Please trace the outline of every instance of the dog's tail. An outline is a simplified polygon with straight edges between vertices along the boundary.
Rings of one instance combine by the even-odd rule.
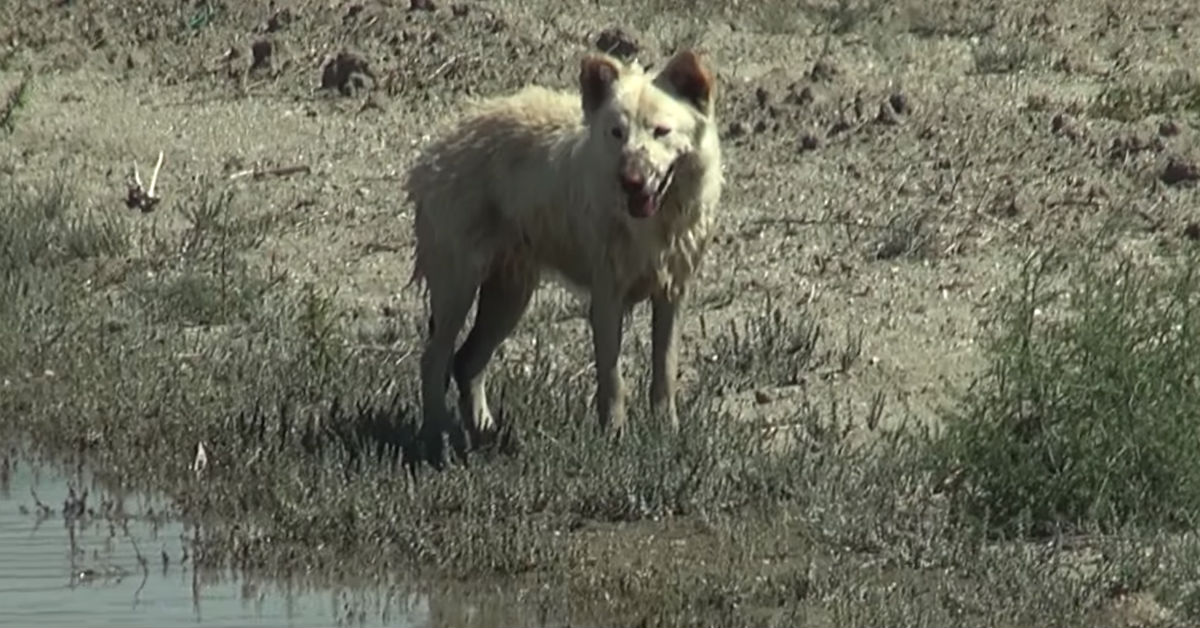
[[[413,269],[409,279],[404,287],[406,289],[424,281],[425,276],[420,263],[420,254],[418,252],[413,254]]]
[[[412,274],[403,288],[407,289],[422,282],[426,276],[423,263],[424,259],[421,233],[425,217],[419,191],[417,187],[418,178],[415,174],[419,166],[415,166],[406,175],[403,185],[405,193],[413,208],[413,231],[415,239]]]
[[[413,268],[409,279],[403,288],[407,289],[415,285],[422,283],[425,279],[426,275],[422,261],[425,257],[422,253],[421,239],[417,238],[414,248],[413,259]]]

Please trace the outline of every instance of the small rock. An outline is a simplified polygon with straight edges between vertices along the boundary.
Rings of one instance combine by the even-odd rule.
[[[293,21],[294,16],[289,9],[283,8],[273,13],[268,19],[263,29],[269,33],[280,31],[287,27]]]
[[[1168,185],[1173,185],[1200,180],[1200,170],[1194,162],[1178,157],[1170,157],[1160,177],[1161,181]]]
[[[1052,117],[1051,128],[1053,133],[1058,133],[1067,125],[1070,118],[1066,114],[1060,113]]]
[[[468,15],[470,7],[465,4],[455,4],[450,7],[453,17],[464,17]]]
[[[615,57],[628,60],[634,57],[639,52],[640,47],[633,35],[625,30],[617,27],[613,27],[602,30],[598,35],[595,42],[596,48]]]
[[[382,103],[373,96],[368,96],[359,109],[359,113],[363,113],[371,110],[383,112],[387,110]]]
[[[1014,218],[1024,213],[1023,207],[1028,199],[1017,189],[1007,189],[997,194],[990,204],[989,213],[996,216],[1006,218]]]
[[[767,122],[763,120],[759,120],[755,122],[753,129],[755,133],[762,133],[766,131],[768,127]]]
[[[852,125],[846,119],[839,119],[831,126],[827,133],[827,137],[832,137],[850,129]]]
[[[799,142],[801,152],[805,152],[819,149],[821,145],[821,140],[815,133],[807,132],[801,135]]]
[[[432,11],[437,8],[432,0],[410,0],[410,10],[414,11],[419,10],[428,11]]]
[[[770,98],[769,92],[763,87],[760,86],[755,89],[755,95],[757,103],[760,108],[764,108],[768,105]]]
[[[1158,130],[1160,136],[1167,137],[1172,137],[1178,135],[1181,129],[1176,121],[1168,120],[1160,123]]]
[[[885,101],[880,104],[878,113],[876,117],[876,122],[888,125],[899,125],[902,121],[901,115],[895,111],[889,101]]]
[[[251,55],[252,59],[250,69],[252,70],[270,67],[272,57],[274,50],[274,44],[269,40],[265,39],[261,39],[251,43]]]
[[[801,106],[809,104],[813,102],[815,98],[812,88],[808,85],[801,85],[798,83],[793,85],[789,88],[789,92],[784,100],[789,104]]]
[[[760,405],[764,405],[770,403],[774,400],[772,396],[766,391],[761,389],[755,391],[754,395],[756,403]]]
[[[1188,223],[1183,230],[1183,235],[1188,239],[1192,241],[1200,240],[1200,222],[1193,221]]]
[[[864,116],[864,103],[861,92],[857,92],[854,97],[852,104],[852,108],[855,120],[862,120]]]
[[[323,67],[321,85],[321,89],[336,89],[344,95],[349,95],[356,89],[366,87],[369,78],[373,83],[375,78],[366,60],[361,56],[353,52],[343,51],[331,57]]]
[[[811,79],[815,81],[828,81],[835,77],[838,73],[837,69],[829,59],[822,58],[815,63],[809,74]]]
[[[351,3],[346,8],[346,12],[342,19],[343,23],[347,24],[356,19],[365,9],[364,5],[360,3]]]
[[[1053,134],[1058,135],[1074,140],[1078,139],[1082,136],[1073,117],[1065,113],[1058,113],[1051,119],[1051,130]]]
[[[1121,136],[1114,138],[1109,148],[1109,155],[1110,159],[1120,161],[1139,153],[1145,148],[1144,143],[1137,135],[1130,134],[1125,136]]]
[[[893,111],[901,115],[908,115],[911,111],[911,105],[906,95],[900,92],[895,92],[889,96],[888,101]]]

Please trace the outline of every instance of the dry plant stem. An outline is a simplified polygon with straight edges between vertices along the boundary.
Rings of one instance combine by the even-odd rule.
[[[157,181],[164,159],[164,152],[160,151],[151,179],[148,189],[144,186],[136,160],[133,164],[133,176],[126,197],[126,206],[139,209],[145,214],[152,211],[161,199],[156,194]]]
[[[248,169],[237,172],[229,176],[229,180],[235,180],[249,176],[258,179],[268,175],[277,176],[287,176],[293,174],[307,174],[311,172],[310,166],[305,165],[295,165],[269,169]]]

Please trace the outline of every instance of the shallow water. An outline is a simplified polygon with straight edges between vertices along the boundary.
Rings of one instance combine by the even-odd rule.
[[[229,571],[194,569],[188,559],[187,540],[193,532],[177,520],[152,524],[153,513],[166,513],[167,502],[142,495],[120,496],[97,485],[92,479],[25,462],[4,461],[8,471],[0,470],[0,625],[41,626],[332,626],[414,626],[522,622],[500,593],[472,601],[441,595],[413,594],[394,586],[308,586],[285,580],[253,577]],[[84,517],[66,517],[73,492],[76,500],[85,488],[88,492]],[[111,522],[122,518],[103,517],[105,500],[131,516],[125,525]]]

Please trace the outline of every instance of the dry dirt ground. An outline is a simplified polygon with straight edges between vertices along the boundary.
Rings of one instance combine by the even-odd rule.
[[[1196,192],[1162,183],[1171,160],[1192,179],[1196,129],[1170,117],[1180,98],[1196,98],[1196,8],[1187,2],[895,2],[704,3],[685,11],[670,3],[434,2],[431,9],[370,0],[363,2],[284,2],[242,6],[221,2],[11,3],[0,31],[0,83],[8,94],[30,68],[36,76],[0,152],[0,168],[22,181],[61,171],[79,187],[91,210],[119,213],[131,162],[148,170],[159,150],[165,153],[159,210],[137,219],[170,228],[173,212],[208,187],[240,188],[237,210],[278,220],[262,250],[263,262],[333,286],[355,308],[367,336],[388,316],[419,317],[421,293],[402,289],[411,270],[411,210],[400,196],[398,179],[421,143],[460,112],[467,98],[502,93],[533,82],[572,88],[578,57],[610,26],[630,34],[641,60],[651,64],[684,45],[706,52],[718,70],[727,185],[716,235],[685,331],[685,366],[706,357],[705,331],[773,303],[782,308],[804,303],[862,359],[853,370],[831,366],[736,402],[750,414],[806,399],[840,398],[865,415],[876,398],[887,400],[891,415],[927,420],[974,369],[981,308],[1030,243],[1069,237],[1114,209],[1133,218],[1129,244],[1151,249],[1178,241],[1194,212]],[[531,318],[583,334],[578,306],[557,287],[544,291]],[[305,166],[300,174],[232,177],[247,170]],[[519,339],[506,348],[509,364],[526,348]]]
[[[266,226],[254,263],[286,272],[286,280],[332,286],[354,317],[362,346],[386,348],[400,334],[417,334],[424,316],[419,290],[403,289],[411,270],[411,210],[400,196],[400,177],[421,145],[458,115],[469,98],[500,94],[534,82],[573,89],[579,55],[602,40],[632,43],[640,60],[654,64],[685,45],[706,53],[717,70],[726,185],[715,234],[686,323],[682,363],[686,385],[695,386],[696,363],[716,359],[712,333],[771,308],[807,307],[836,347],[816,369],[727,398],[728,409],[749,416],[767,416],[800,403],[849,408],[850,417],[869,417],[882,401],[882,420],[933,422],[981,365],[977,344],[989,304],[1033,246],[1074,241],[1115,217],[1123,246],[1148,258],[1197,237],[1200,82],[1200,7],[1191,1],[863,0],[776,2],[639,0],[608,2],[403,0],[238,2],[34,2],[10,0],[0,12],[0,96],[7,96],[0,136],[0,174],[21,186],[61,173],[76,187],[84,210],[123,214],[146,230],[179,230],[188,207],[215,190],[234,190],[233,211]],[[561,330],[555,353],[590,386],[582,309],[564,291],[550,285],[499,360],[515,369],[533,359],[535,325]],[[126,176],[135,159],[146,177],[160,150],[165,156],[156,211],[144,214],[125,208]],[[647,341],[645,313],[638,311],[628,348]]]

